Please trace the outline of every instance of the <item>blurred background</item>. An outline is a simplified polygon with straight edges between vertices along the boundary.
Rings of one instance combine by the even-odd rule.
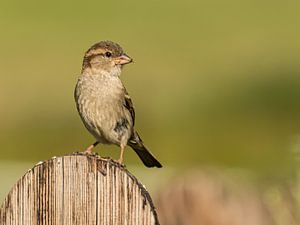
[[[185,187],[192,187],[197,196],[214,196],[207,202],[200,198],[201,205],[193,202],[194,211],[219,211],[231,218],[257,212],[263,215],[250,224],[299,224],[300,188],[299,158],[300,148],[300,27],[299,1],[243,1],[233,0],[223,1],[169,0],[165,1],[151,0],[142,2],[137,0],[121,1],[52,1],[44,2],[29,0],[25,1],[1,1],[0,6],[0,125],[0,179],[0,203],[4,199],[11,187],[26,171],[39,161],[85,149],[94,140],[84,127],[76,111],[73,94],[77,78],[80,72],[83,54],[93,44],[101,40],[111,40],[119,43],[136,62],[125,67],[122,78],[134,102],[136,113],[136,126],[146,144],[164,165],[163,169],[146,169],[131,149],[126,150],[125,159],[128,169],[146,185],[156,200],[159,215],[164,224],[176,224],[168,219],[163,203],[173,187],[182,184],[174,193],[186,192]],[[208,202],[219,202],[218,192],[223,185],[230,193],[229,197],[234,202],[254,202],[251,206],[255,211],[246,209],[241,213],[233,207],[229,213]],[[101,146],[96,149],[102,155],[117,158],[120,150],[113,146]],[[196,223],[190,222],[180,224],[244,224],[224,219],[216,222],[208,220],[204,222],[196,218]],[[189,182],[190,174],[194,174],[195,185]],[[241,190],[247,198],[236,196]]]

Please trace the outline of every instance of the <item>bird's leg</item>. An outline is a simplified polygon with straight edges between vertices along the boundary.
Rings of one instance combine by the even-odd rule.
[[[84,153],[88,154],[92,154],[93,150],[93,148],[99,144],[99,143],[97,140],[96,142],[89,146],[84,152]]]
[[[125,146],[121,144],[120,146],[121,150],[120,148],[121,152],[120,150],[120,156],[118,160],[118,163],[122,165],[123,163],[124,156],[124,152]]]

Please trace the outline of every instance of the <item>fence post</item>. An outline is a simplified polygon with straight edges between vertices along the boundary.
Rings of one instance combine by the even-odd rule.
[[[159,225],[157,215],[153,204],[150,195],[139,181],[123,167],[113,161],[100,158],[96,156],[90,156],[75,154],[54,158],[37,165],[26,173],[16,184],[12,189],[6,198],[0,209],[0,225]]]

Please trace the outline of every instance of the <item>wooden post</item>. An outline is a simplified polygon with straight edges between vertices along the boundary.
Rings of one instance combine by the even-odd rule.
[[[158,219],[150,195],[139,181],[123,167],[111,160],[101,159],[96,156],[88,156],[76,153],[72,155],[54,158],[46,162],[40,163],[26,173],[17,183],[12,189],[6,198],[0,209],[0,225],[159,225]]]

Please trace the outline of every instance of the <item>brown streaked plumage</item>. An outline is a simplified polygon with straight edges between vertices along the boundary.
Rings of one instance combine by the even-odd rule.
[[[85,153],[91,153],[94,147],[100,143],[105,144],[114,144],[120,146],[121,149],[119,161],[122,165],[124,149],[128,144],[135,151],[143,162],[148,167],[161,167],[161,165],[144,145],[138,134],[134,129],[135,113],[131,99],[120,79],[122,66],[129,63],[133,60],[126,55],[120,45],[110,41],[102,41],[92,46],[85,54],[83,61],[82,72],[78,79],[75,90],[75,100],[78,111],[85,126],[97,141],[86,149]]]

